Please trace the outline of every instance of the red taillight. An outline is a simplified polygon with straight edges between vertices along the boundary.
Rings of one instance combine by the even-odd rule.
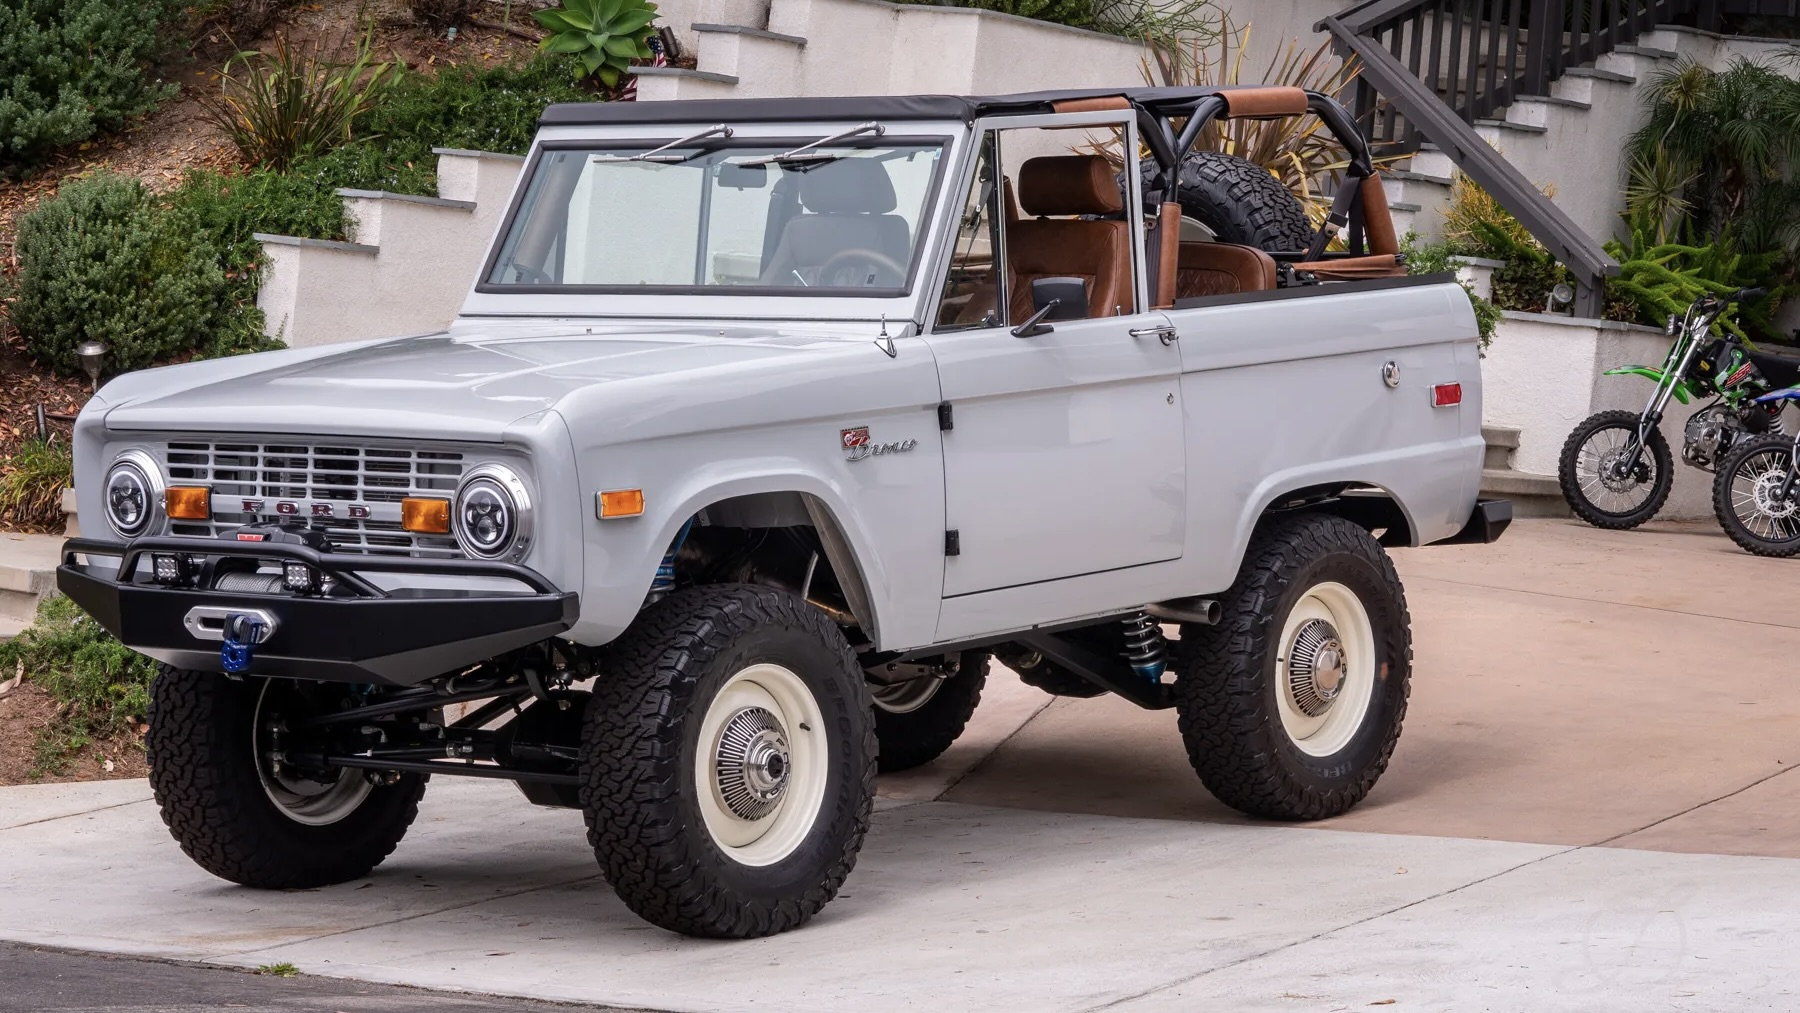
[[[1459,382],[1436,384],[1433,389],[1433,407],[1451,407],[1460,405],[1462,401],[1462,388]]]

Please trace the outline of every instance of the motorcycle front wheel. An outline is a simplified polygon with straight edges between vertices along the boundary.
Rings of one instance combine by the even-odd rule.
[[[1794,437],[1776,434],[1741,443],[1728,454],[1715,475],[1713,498],[1715,514],[1725,532],[1737,545],[1754,555],[1786,558],[1800,552],[1800,483],[1789,479],[1795,451]]]
[[[1560,488],[1573,513],[1595,527],[1618,530],[1634,528],[1652,519],[1666,502],[1673,484],[1672,457],[1667,441],[1658,430],[1652,428],[1634,465],[1628,460],[1637,439],[1639,416],[1631,411],[1616,410],[1597,413],[1580,423],[1567,439],[1560,455],[1558,474]]]

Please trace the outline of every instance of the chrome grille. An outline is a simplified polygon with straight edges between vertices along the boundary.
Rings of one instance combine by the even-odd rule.
[[[210,537],[245,524],[263,521],[302,521],[325,530],[338,551],[448,558],[462,555],[453,536],[414,534],[401,529],[401,500],[415,496],[450,497],[468,464],[462,452],[398,444],[315,443],[292,440],[257,442],[214,442],[180,439],[167,442],[161,449],[170,485],[204,485],[211,488],[212,517],[208,522],[172,520],[171,534]]]

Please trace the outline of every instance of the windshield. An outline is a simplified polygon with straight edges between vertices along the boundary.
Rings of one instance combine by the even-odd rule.
[[[779,290],[784,294],[899,295],[909,290],[943,152],[941,141],[822,144],[792,158],[790,144],[738,144],[706,151],[653,154],[656,144],[633,148],[545,149],[484,281],[497,289],[705,292]]]

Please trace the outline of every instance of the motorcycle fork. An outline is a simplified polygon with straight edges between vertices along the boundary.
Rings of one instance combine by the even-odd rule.
[[[1636,436],[1621,464],[1621,477],[1632,474],[1639,464],[1650,433],[1662,420],[1667,403],[1672,398],[1675,386],[1684,377],[1701,343],[1694,335],[1692,327],[1684,326],[1681,341],[1665,361],[1663,374],[1640,417]]]

